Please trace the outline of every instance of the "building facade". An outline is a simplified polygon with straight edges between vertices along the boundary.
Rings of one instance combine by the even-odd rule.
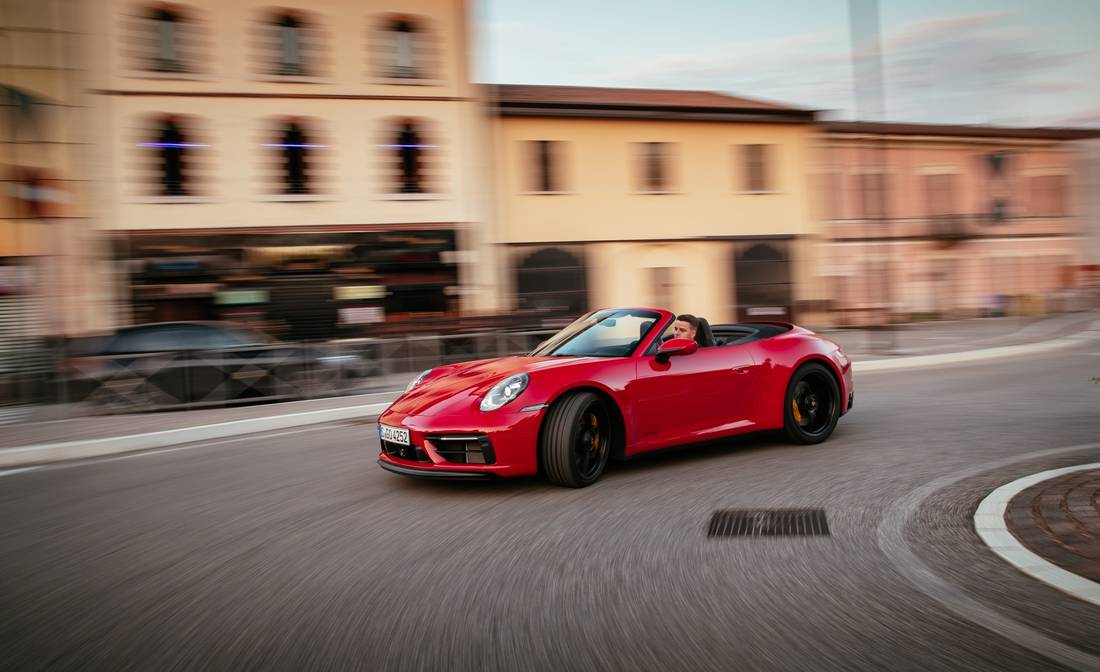
[[[787,106],[705,92],[574,87],[501,85],[493,88],[489,99],[497,115],[495,141],[497,206],[494,232],[503,250],[500,284],[513,309],[531,315],[573,315],[596,306],[653,305],[705,316],[712,322],[739,319],[783,319],[810,314],[826,298],[814,281],[817,255],[808,170],[814,139],[814,112]]]
[[[110,297],[85,291],[85,287],[101,285],[96,276],[105,270],[97,261],[100,257],[92,221],[88,185],[88,155],[87,97],[83,84],[84,68],[80,46],[79,3],[74,0],[0,0],[0,177],[3,181],[0,207],[0,329],[22,331],[38,336],[59,336],[93,326]]]
[[[387,325],[397,328],[493,307],[491,249],[480,224],[487,209],[484,107],[469,72],[468,8],[463,0],[256,2],[98,0],[84,3],[91,39],[88,62],[96,64],[88,79],[96,141],[99,224],[125,268],[114,288],[123,310],[117,323],[226,318],[261,323],[289,338],[328,338],[372,334]]]
[[[1084,280],[1081,266],[1086,262],[1087,237],[1080,141],[1098,135],[1092,130],[1008,128],[830,121],[822,126],[820,157],[814,170],[821,199],[816,200],[829,242],[824,274],[832,299],[830,312],[840,324],[874,324],[890,319],[944,318],[1060,310]]]

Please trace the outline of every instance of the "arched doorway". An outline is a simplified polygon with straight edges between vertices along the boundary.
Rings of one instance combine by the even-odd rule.
[[[525,257],[516,268],[517,308],[521,311],[538,311],[558,315],[578,315],[588,311],[586,270],[583,262],[579,257],[564,249],[552,247],[541,249]]]
[[[764,320],[790,320],[792,299],[790,268],[787,242],[755,243],[735,254],[735,292],[738,321]]]

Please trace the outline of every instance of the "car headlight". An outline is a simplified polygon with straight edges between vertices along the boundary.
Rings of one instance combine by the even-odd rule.
[[[496,410],[519,396],[528,385],[529,379],[527,373],[522,373],[506,378],[493,386],[480,403],[480,411],[486,411]]]
[[[406,392],[410,391],[424,381],[424,379],[430,375],[434,369],[428,369],[421,373],[409,383],[405,389],[405,393]]]

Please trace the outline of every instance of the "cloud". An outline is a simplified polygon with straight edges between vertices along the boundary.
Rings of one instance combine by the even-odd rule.
[[[988,12],[971,14],[937,17],[912,22],[888,35],[882,39],[882,47],[884,52],[903,49],[912,45],[917,45],[939,39],[946,34],[962,34],[1001,23],[1013,14],[1009,12]]]
[[[1097,55],[1062,50],[1055,37],[1036,26],[1026,25],[1012,12],[985,12],[938,17],[907,23],[881,36],[887,117],[913,121],[976,123],[1039,123],[1053,119],[1049,111],[1076,97],[1098,100],[1088,85],[1089,60]],[[854,117],[853,68],[848,34],[820,32],[743,43],[725,49],[655,55],[646,61],[610,65],[598,77],[604,81],[621,85],[716,90],[789,102],[811,108],[839,110],[841,116]]]
[[[843,37],[835,33],[817,32],[740,43],[734,46],[703,52],[659,55],[647,61],[613,65],[604,69],[600,76],[602,80],[628,86],[717,90],[814,107],[846,104],[851,88],[840,83],[848,79],[849,60],[846,53],[834,47]]]
[[[1057,125],[1076,126],[1100,126],[1100,105],[1080,110],[1069,115],[1059,117],[1054,121]]]

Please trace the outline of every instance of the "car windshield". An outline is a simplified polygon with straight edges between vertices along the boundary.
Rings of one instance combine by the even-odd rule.
[[[625,357],[630,355],[658,321],[661,314],[652,311],[623,309],[597,311],[579,318],[532,352],[532,356],[570,356]]]

